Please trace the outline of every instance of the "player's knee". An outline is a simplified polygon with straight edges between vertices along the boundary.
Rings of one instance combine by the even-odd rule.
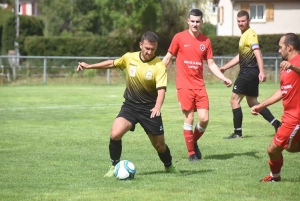
[[[201,118],[200,121],[200,125],[207,125],[209,121],[209,118],[207,117],[203,118]]]
[[[111,139],[115,140],[119,140],[123,137],[122,136],[120,133],[113,130],[112,129],[110,136]]]
[[[157,143],[153,145],[157,152],[160,153],[164,153],[166,149],[166,144],[164,143]]]

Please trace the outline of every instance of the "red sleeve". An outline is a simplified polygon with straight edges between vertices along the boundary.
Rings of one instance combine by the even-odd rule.
[[[207,46],[207,50],[205,60],[212,59],[213,57],[213,53],[211,41],[208,39],[207,38],[208,45]]]
[[[168,50],[168,52],[169,52],[174,56],[176,56],[178,52],[179,48],[179,38],[177,33],[173,38]]]

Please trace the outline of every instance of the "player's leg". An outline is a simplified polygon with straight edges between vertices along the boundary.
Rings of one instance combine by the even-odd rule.
[[[233,118],[234,132],[230,135],[229,136],[224,138],[224,139],[228,139],[241,138],[242,136],[242,127],[243,115],[240,103],[243,100],[244,96],[243,94],[239,94],[234,92],[232,92],[232,94],[230,102],[232,108]],[[236,86],[237,85],[233,86],[236,87]]]
[[[264,108],[264,109],[260,111],[260,113],[263,117],[266,120],[274,127],[275,131],[275,133],[276,133],[278,129],[281,125],[281,122],[275,118],[268,108]],[[258,105],[259,103],[257,99],[257,97],[252,96],[248,96],[246,97],[248,105],[250,108],[255,105]]]
[[[281,169],[283,165],[283,158],[282,151],[285,149],[290,152],[299,152],[300,150],[300,144],[299,146],[300,138],[300,125],[296,125],[294,126],[283,124],[278,130],[278,131],[271,142],[268,148],[269,160],[269,164],[271,172],[270,175],[266,176],[265,178],[260,181],[265,182],[269,182],[280,181],[281,179],[280,175]]]
[[[274,139],[273,139],[270,144],[268,148],[269,162],[270,171],[271,171],[269,175],[268,175],[260,181],[263,182],[273,182],[280,181],[281,179],[280,175],[281,169],[283,165],[283,159],[282,150],[283,152],[284,148],[278,146],[274,141]]]
[[[152,145],[156,150],[160,159],[163,163],[167,172],[169,172],[173,173],[177,172],[176,168],[172,165],[172,158],[170,150],[166,143],[165,144],[164,131],[163,124],[161,115],[153,118],[150,118],[150,111],[147,115],[147,113],[143,113],[139,115],[140,123],[141,125],[144,129],[148,136],[150,140]]]
[[[195,90],[194,89],[195,95],[195,103],[197,110],[198,117],[199,121],[196,123],[193,134],[194,140],[194,150],[196,155],[198,159],[202,159],[202,155],[197,143],[197,141],[201,138],[205,131],[207,127],[209,120],[209,102],[207,93],[205,88],[201,88],[203,89]]]
[[[103,176],[108,177],[112,177],[113,175],[114,167],[120,160],[121,155],[122,151],[122,140],[121,140],[124,134],[129,130],[134,131],[135,127],[135,125],[137,122],[136,114],[130,106],[123,104],[123,105],[118,115],[114,121],[111,130],[109,147],[109,151],[112,164],[109,171]]]
[[[185,89],[178,89],[177,92],[178,100],[182,111],[184,115],[183,133],[186,145],[188,152],[188,156],[190,161],[193,162],[199,161],[199,160],[196,155],[194,149],[194,138],[193,133],[194,113],[196,108],[195,107],[195,95],[194,91]]]
[[[198,159],[201,159],[202,157],[202,155],[199,147],[197,141],[201,138],[205,131],[207,127],[209,120],[209,110],[207,109],[197,109],[197,112],[199,120],[196,125],[194,129],[194,134],[193,132],[194,140],[194,150],[196,155]]]
[[[165,167],[165,170],[170,173],[178,173],[178,172],[175,167],[172,163],[172,158],[171,153],[169,148],[165,142],[164,136],[163,134],[157,135],[153,135],[149,133],[147,133],[152,145],[156,150],[160,159],[163,163]]]
[[[188,152],[189,161],[192,162],[198,162],[199,160],[199,159],[196,154],[194,148],[195,144],[194,139],[193,127],[194,115],[194,111],[184,111],[186,110],[182,111],[184,115],[184,120],[183,133],[186,145]]]
[[[104,176],[107,177],[112,177],[114,173],[114,168],[115,166],[120,160],[122,149],[122,143],[121,139],[126,132],[132,128],[132,124],[129,121],[122,117],[117,117],[114,121],[112,126],[110,138],[109,149],[110,156],[112,164],[112,165],[109,170]]]

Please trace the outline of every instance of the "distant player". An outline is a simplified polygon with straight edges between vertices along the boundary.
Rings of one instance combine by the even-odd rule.
[[[284,112],[282,116],[282,124],[268,147],[269,163],[271,173],[261,180],[261,182],[276,182],[281,180],[281,169],[283,165],[283,157],[282,152],[284,149],[289,152],[300,152],[300,53],[299,55],[300,47],[300,39],[293,33],[288,33],[281,37],[279,44],[279,52],[281,55],[283,60],[280,65],[280,87],[272,96],[261,103],[259,105],[253,106],[251,110],[253,114],[257,115],[261,111],[268,106],[273,104],[281,100],[284,108]],[[299,167],[295,167],[297,170]]]
[[[245,96],[249,107],[259,104],[257,98],[259,93],[258,87],[260,82],[265,82],[266,78],[264,71],[264,66],[257,35],[254,30],[250,28],[250,20],[248,12],[244,10],[240,10],[237,15],[237,22],[240,29],[242,33],[239,43],[238,55],[233,58],[232,60],[222,67],[221,66],[221,71],[224,72],[228,69],[231,68],[239,63],[240,67],[240,71],[236,80],[233,86],[232,94],[230,102],[231,104],[233,116],[234,131],[230,136],[223,138],[225,139],[242,138],[242,127],[243,115],[240,103]],[[270,124],[274,126],[276,132],[281,123],[281,122],[276,119],[269,110],[268,108],[264,108],[260,113]]]
[[[203,13],[198,9],[192,9],[189,13],[187,21],[189,29],[176,34],[173,39],[166,55],[163,60],[167,67],[174,55],[176,58],[176,83],[177,95],[180,106],[184,116],[183,134],[188,152],[189,162],[197,162],[203,157],[198,146],[197,142],[204,133],[207,127],[209,120],[209,102],[207,92],[205,86],[203,75],[204,64],[203,61],[206,60],[209,68],[213,74],[223,81],[226,86],[230,87],[232,83],[231,80],[226,78],[215,63],[213,59],[213,52],[211,42],[207,37],[200,33],[200,28],[203,23],[202,16],[203,18]],[[193,132],[194,116],[194,112],[197,112],[199,118]]]
[[[167,77],[166,68],[163,62],[159,58],[154,55],[157,48],[159,38],[155,33],[147,31],[143,35],[140,44],[141,52],[127,53],[120,58],[115,60],[109,60],[90,65],[80,61],[77,71],[85,69],[100,69],[118,67],[122,70],[126,70],[126,88],[124,94],[125,100],[119,113],[113,123],[110,136],[109,151],[112,165],[108,172],[105,175],[105,177],[114,177],[114,167],[120,160],[122,149],[122,138],[127,131],[134,131],[136,123],[140,123],[151,142],[153,146],[156,150],[160,159],[163,163],[167,172],[177,173],[176,169],[172,164],[172,157],[169,149],[165,142],[164,133],[164,129],[160,110],[164,101],[167,84]]]

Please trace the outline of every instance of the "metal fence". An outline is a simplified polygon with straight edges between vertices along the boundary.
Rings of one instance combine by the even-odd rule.
[[[104,83],[109,84],[115,83],[114,79],[123,82],[125,77],[122,73],[115,71],[112,69],[105,69],[93,71],[92,73],[85,73],[81,72],[81,74],[76,73],[76,69],[79,61],[83,61],[87,63],[95,63],[110,59],[115,59],[120,57],[83,57],[61,56],[20,56],[4,55],[0,55],[0,65],[1,69],[0,73],[1,83],[8,83],[23,80],[27,80],[39,78],[39,82],[46,84],[48,79],[53,78],[69,78],[78,79],[83,77],[85,78],[100,77],[105,79]],[[281,61],[281,57],[263,57],[264,61],[265,69],[267,77],[270,77],[270,81],[277,83],[279,78],[278,71],[279,62]],[[215,56],[214,60],[217,65],[221,67],[233,58],[228,56]],[[170,71],[175,71],[174,68],[168,68],[168,75]],[[210,74],[209,70],[205,70],[204,74],[205,73]],[[173,58],[173,64],[170,65],[175,65]],[[175,74],[174,72],[170,72],[171,74]]]

